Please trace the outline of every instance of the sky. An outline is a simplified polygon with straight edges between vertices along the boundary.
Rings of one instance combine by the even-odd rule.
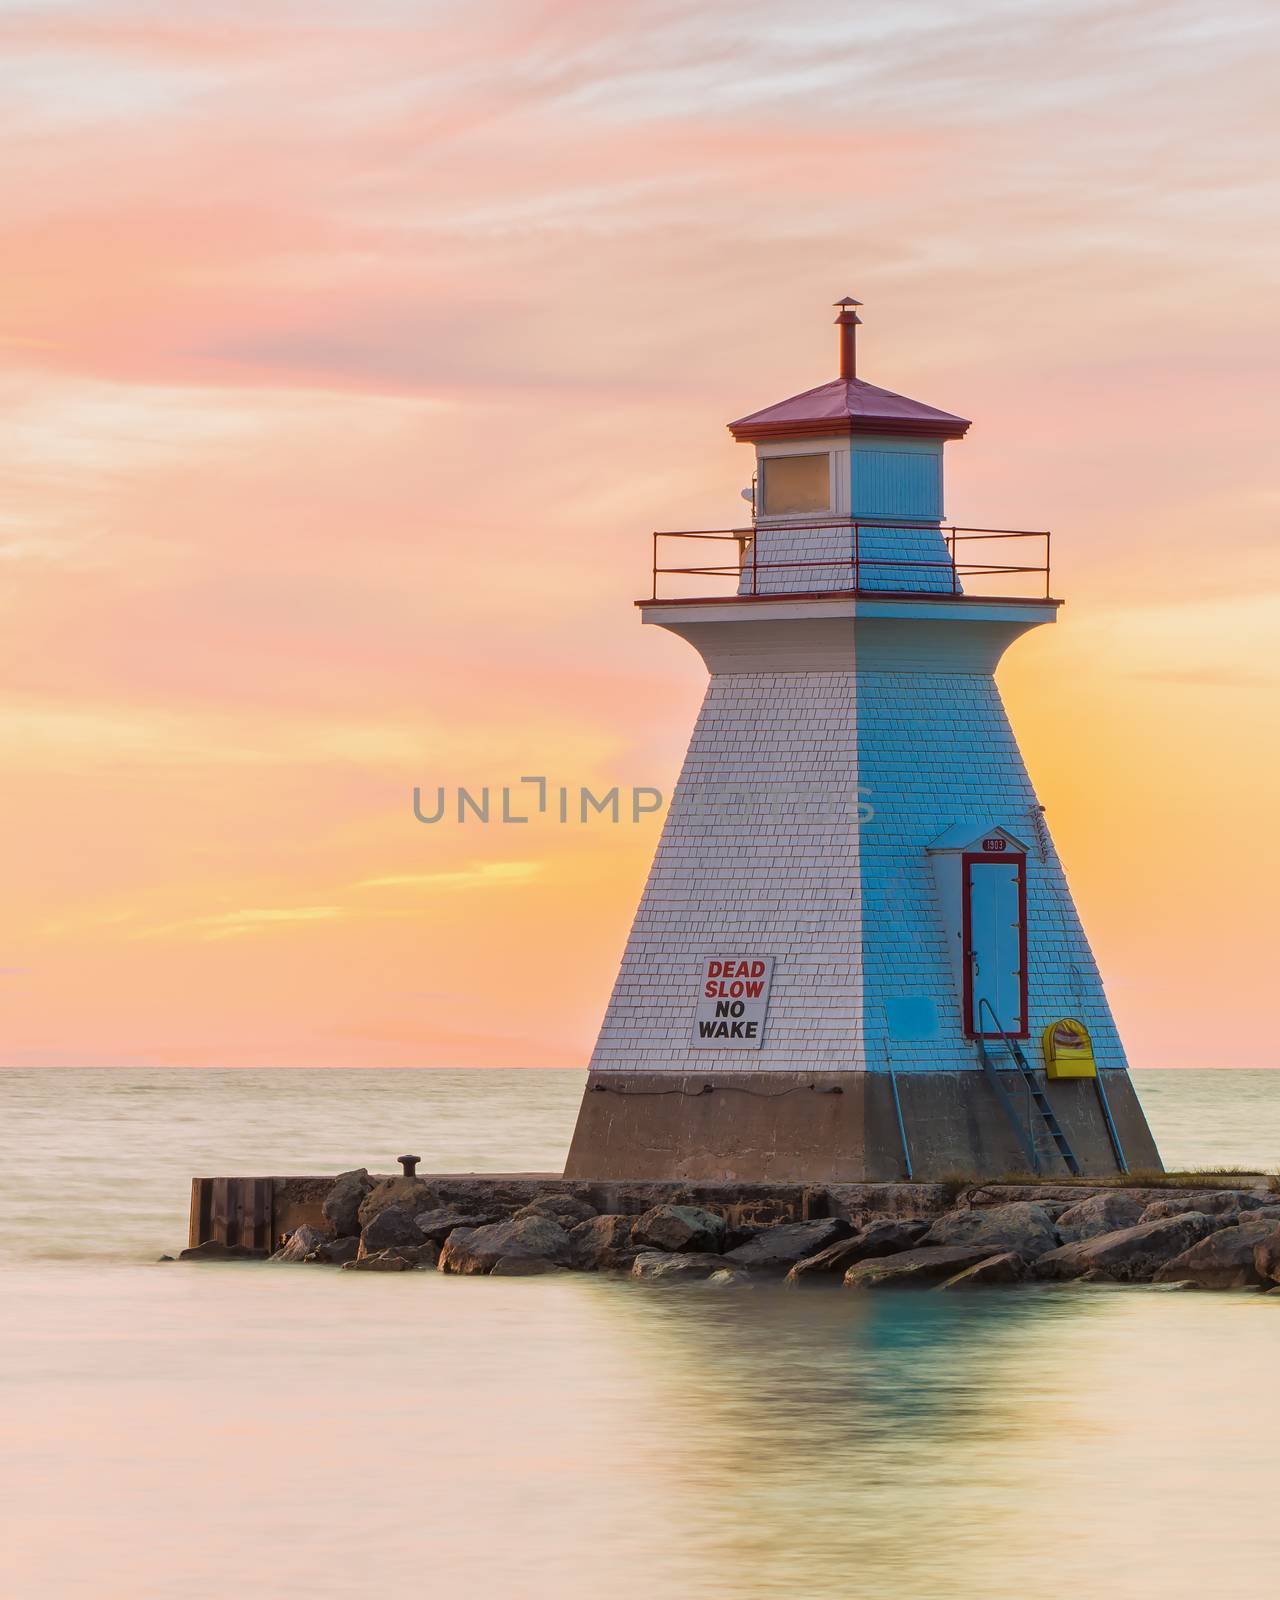
[[[723,423],[834,376],[833,299],[861,298],[860,375],[975,421],[948,456],[948,515],[963,524],[1053,529],[1060,621],[1015,645],[999,678],[1136,1067],[1278,1066],[1273,969],[1280,898],[1275,391],[1278,339],[1276,11],[1262,0],[997,0],[842,3],[325,0],[164,4],[0,0],[0,653],[0,809],[5,841],[0,946],[2,1066],[581,1066],[587,1061],[659,823],[420,824],[412,790],[519,783],[671,788],[705,682],[692,650],[637,620],[654,527],[722,527],[740,519],[750,457]]]

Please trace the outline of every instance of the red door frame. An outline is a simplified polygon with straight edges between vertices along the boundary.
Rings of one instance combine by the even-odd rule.
[[[1017,865],[1018,877],[1020,949],[1019,948],[1021,1029],[1011,1033],[1010,1037],[1025,1039],[1030,1037],[1029,1014],[1027,899],[1026,855],[1021,852],[966,852],[961,855],[962,884],[962,935],[964,974],[964,1031],[970,1037],[997,1038],[1003,1036],[994,1031],[981,1031],[976,1027],[973,1012],[972,934],[971,911],[970,869],[973,864]]]

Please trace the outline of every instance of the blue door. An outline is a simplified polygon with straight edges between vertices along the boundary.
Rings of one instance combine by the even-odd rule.
[[[967,957],[965,1008],[966,1029],[971,1035],[990,1036],[1002,1033],[1026,1036],[1026,997],[1025,858],[999,859],[965,857],[965,922]]]

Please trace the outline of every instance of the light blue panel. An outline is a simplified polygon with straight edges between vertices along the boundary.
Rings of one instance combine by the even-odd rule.
[[[854,446],[852,453],[852,509],[855,517],[900,518],[939,521],[942,515],[942,467],[941,448],[931,451],[893,449],[883,445]]]
[[[918,591],[946,592],[953,588],[948,549],[937,527],[942,514],[942,445],[886,438],[868,438],[854,444],[850,453],[850,503],[854,520],[872,525],[860,527],[857,537],[859,586],[865,590],[891,592]]]
[[[862,937],[862,1000],[866,1066],[871,1070],[978,1070],[977,1050],[964,1036],[962,997],[957,987],[928,851],[929,844],[960,818],[996,818],[1029,828],[1035,797],[992,677],[956,642],[954,669],[903,670],[896,650],[882,649],[874,629],[858,635],[856,702],[857,785],[874,813],[860,828],[858,859]],[[1028,856],[1029,1026],[1034,1046],[1044,1025],[1061,1016],[1077,1016],[1090,1029],[1100,1067],[1124,1068],[1125,1056],[1061,866],[1048,835]],[[895,998],[932,996],[939,1026],[934,1037],[907,1040],[899,1036]],[[939,627],[932,647],[943,657],[948,641]],[[951,633],[968,631],[958,622]]]
[[[886,996],[884,1006],[890,1040],[898,1042],[921,1042],[940,1038],[940,1025],[936,1006],[932,998],[926,995]]]

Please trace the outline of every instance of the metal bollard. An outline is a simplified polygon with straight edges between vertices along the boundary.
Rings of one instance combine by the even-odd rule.
[[[397,1158],[402,1168],[404,1177],[415,1177],[418,1163],[421,1158],[416,1155],[403,1155]]]

